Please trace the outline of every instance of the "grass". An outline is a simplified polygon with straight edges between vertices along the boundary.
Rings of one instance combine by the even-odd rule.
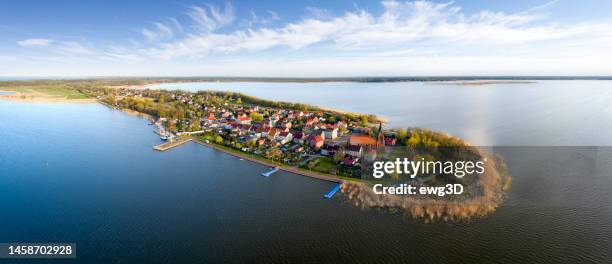
[[[333,162],[334,161],[329,158],[322,158],[322,157],[317,159],[318,161],[317,165],[312,169],[320,172],[327,173],[331,170],[337,167],[338,165]]]
[[[52,86],[46,85],[41,85],[39,86],[14,86],[0,87],[0,90],[17,92],[21,93],[26,96],[33,96],[40,95],[44,96],[71,99],[84,99],[88,98],[87,96],[74,89],[65,86],[57,85]]]

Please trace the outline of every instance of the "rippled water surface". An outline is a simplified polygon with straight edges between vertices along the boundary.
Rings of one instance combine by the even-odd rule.
[[[268,168],[192,143],[162,153],[153,151],[151,147],[160,142],[147,121],[97,104],[37,104],[0,101],[0,242],[77,242],[78,262],[88,263],[215,262],[326,262],[431,263],[448,262],[511,263],[541,263],[612,262],[612,176],[612,147],[497,147],[492,150],[504,157],[513,180],[506,202],[491,216],[458,223],[427,223],[397,214],[354,208],[341,194],[330,200],[321,198],[334,184],[282,172],[267,178],[258,175]],[[574,107],[581,105],[558,122],[549,121],[553,128],[567,126],[580,119],[591,123],[608,114],[591,112],[594,108],[605,109],[605,99],[588,97],[568,99]],[[599,124],[598,129],[573,127],[562,138],[607,139],[606,124]],[[485,87],[468,88],[452,86],[431,89],[471,89],[489,96]],[[504,132],[510,142],[520,142],[524,135]],[[556,110],[542,109],[544,116],[557,116]],[[549,134],[543,134],[538,139],[544,141]],[[546,126],[540,126],[536,131],[546,131]],[[511,112],[516,108],[495,111]],[[412,83],[419,89],[430,89]],[[556,104],[565,103],[557,97]]]

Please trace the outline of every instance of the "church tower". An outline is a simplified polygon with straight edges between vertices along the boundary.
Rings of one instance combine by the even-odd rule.
[[[379,126],[377,140],[377,146],[380,147],[384,147],[385,145],[385,138],[384,133],[382,129],[382,122],[379,121]]]

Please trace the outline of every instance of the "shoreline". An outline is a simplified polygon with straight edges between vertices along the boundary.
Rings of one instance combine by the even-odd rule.
[[[205,142],[200,139],[191,136],[191,141],[195,143],[199,144],[230,155],[262,165],[272,167],[277,167],[281,170],[291,173],[299,175],[335,183],[342,183],[346,180],[331,176],[320,175],[315,173],[300,170],[296,167],[291,166],[285,166],[253,158],[246,155],[230,151],[214,145]]]

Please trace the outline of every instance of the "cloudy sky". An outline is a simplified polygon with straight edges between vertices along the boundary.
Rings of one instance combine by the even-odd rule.
[[[612,75],[612,5],[612,1],[524,0],[426,1],[343,1],[339,0],[277,1],[143,1],[4,1],[0,10],[0,76],[260,76],[275,77],[389,76],[490,75]]]

